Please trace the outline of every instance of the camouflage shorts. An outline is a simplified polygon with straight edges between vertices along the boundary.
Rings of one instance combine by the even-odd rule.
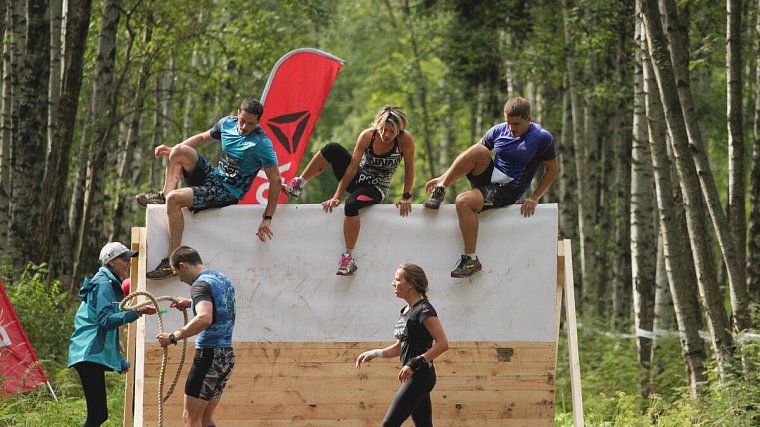
[[[219,348],[196,349],[196,353],[185,386],[185,394],[202,400],[219,400],[222,394],[228,380],[233,370],[235,359],[234,353],[231,347]]]
[[[193,208],[190,210],[195,213],[211,208],[219,208],[237,203],[238,199],[230,193],[224,185],[214,173],[207,159],[199,153],[195,169],[190,173],[185,172],[183,175],[186,184],[192,188],[193,192]]]

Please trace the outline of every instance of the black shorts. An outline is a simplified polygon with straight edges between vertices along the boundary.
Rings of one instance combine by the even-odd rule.
[[[183,176],[186,184],[192,188],[193,192],[193,206],[191,211],[195,213],[211,208],[219,208],[237,203],[238,199],[230,193],[217,176],[213,174],[213,170],[205,157],[199,153],[195,169],[190,173],[183,172]]]
[[[345,191],[351,195],[346,199],[344,211],[346,216],[350,217],[359,215],[359,209],[380,203],[384,198],[383,194],[376,186],[366,183],[361,183],[357,180],[357,176],[354,176]],[[336,180],[341,181],[351,161],[351,154],[342,146],[332,141],[320,150],[320,152],[330,165]]]
[[[195,357],[186,381],[185,390],[186,395],[203,400],[219,400],[221,396],[234,367],[235,361],[234,351],[230,346],[225,348],[218,348],[196,349]]]
[[[501,208],[515,203],[523,194],[508,184],[495,184],[490,181],[494,170],[494,165],[492,160],[485,171],[478,175],[467,174],[467,177],[473,189],[477,189],[482,193],[484,200],[483,211],[493,208]]]

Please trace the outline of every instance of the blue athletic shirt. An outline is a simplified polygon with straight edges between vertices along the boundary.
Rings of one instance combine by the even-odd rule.
[[[271,141],[262,127],[258,124],[255,130],[246,136],[240,135],[238,131],[237,116],[228,116],[219,120],[210,130],[211,137],[221,141],[222,152],[218,165],[214,170],[214,174],[219,177],[224,185],[236,198],[241,199],[249,189],[256,175],[260,169],[278,166],[278,161]]]
[[[515,189],[521,194],[525,192],[530,185],[539,165],[543,162],[556,158],[556,149],[551,133],[535,123],[530,124],[527,132],[519,138],[513,137],[506,122],[493,126],[483,137],[480,142],[490,150],[495,150],[494,166],[503,173],[513,179],[506,185]]]
[[[212,324],[198,335],[195,346],[197,349],[210,348],[232,347],[232,336],[236,313],[236,299],[235,290],[230,280],[226,275],[213,270],[207,269],[200,274],[191,287],[194,314],[197,314],[195,308],[200,301],[211,301],[213,308]]]

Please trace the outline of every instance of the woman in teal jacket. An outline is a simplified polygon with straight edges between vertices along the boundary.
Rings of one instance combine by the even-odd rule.
[[[129,369],[129,364],[122,356],[120,349],[119,326],[133,322],[143,314],[155,314],[155,308],[147,306],[135,311],[120,311],[118,307],[120,301],[124,298],[121,283],[129,275],[131,260],[138,253],[117,242],[110,242],[102,248],[99,259],[103,265],[91,279],[85,279],[79,293],[82,301],[74,319],[74,331],[70,341],[68,366],[76,369],[80,376],[87,404],[87,418],[82,427],[92,427],[99,426],[107,420],[108,416],[105,382],[105,371],[117,371],[122,373]]]

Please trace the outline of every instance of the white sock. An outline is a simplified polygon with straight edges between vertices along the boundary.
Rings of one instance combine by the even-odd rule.
[[[471,253],[469,254],[464,254],[467,256],[471,259],[477,259],[477,257],[476,253]]]
[[[300,181],[300,184],[301,188],[305,187],[306,183],[307,185],[308,180],[307,180],[301,176],[297,176],[299,177],[295,177]]]

